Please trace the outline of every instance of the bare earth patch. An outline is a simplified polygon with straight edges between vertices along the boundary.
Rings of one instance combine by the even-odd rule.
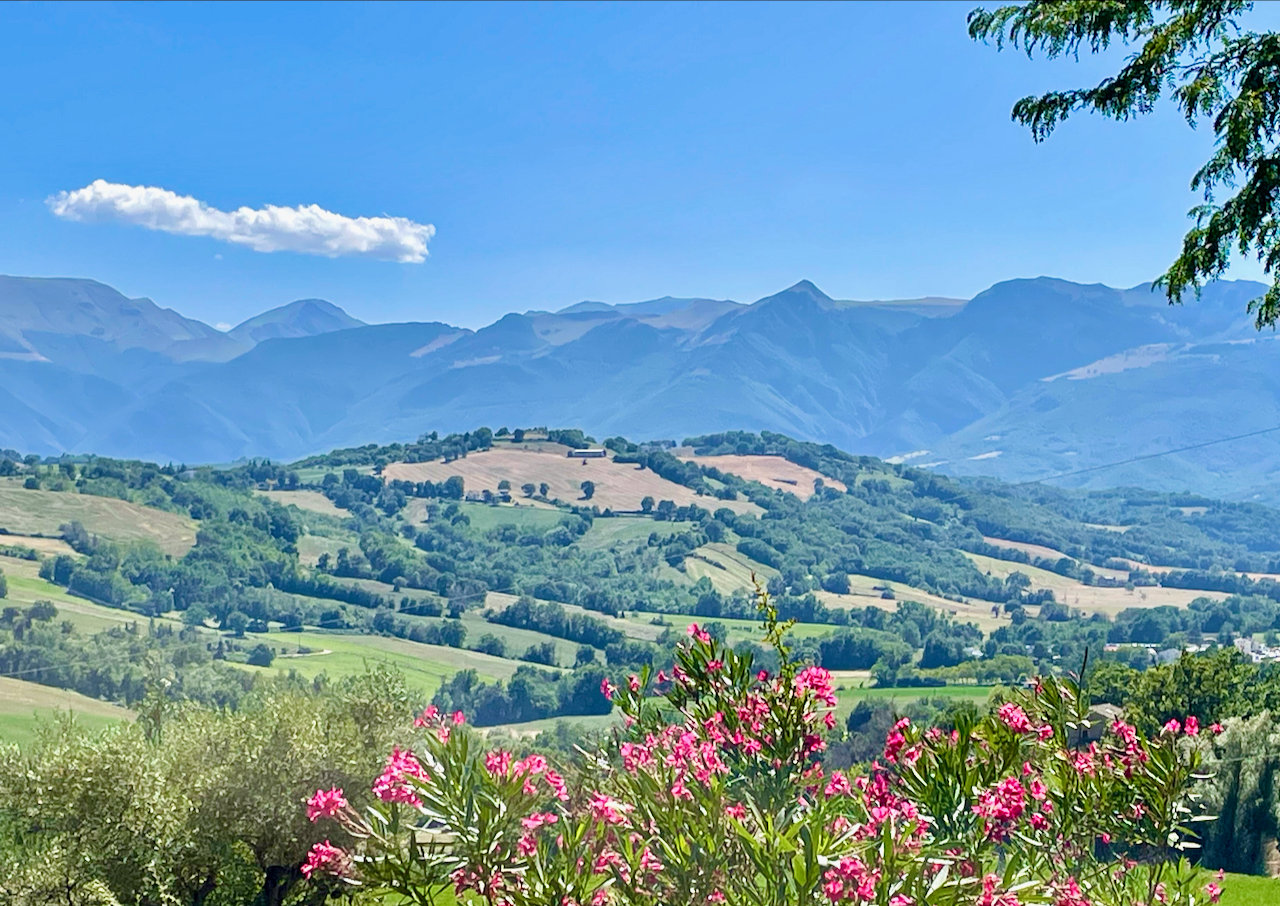
[[[748,481],[755,481],[773,489],[789,492],[806,500],[814,495],[814,480],[819,480],[842,492],[848,490],[842,482],[775,455],[745,455],[731,454],[698,456],[686,448],[676,451],[676,455],[682,460],[696,463],[701,466],[712,467],[726,473],[736,475]]]
[[[612,451],[605,458],[577,459],[566,456],[569,448],[557,445],[540,445],[541,449],[526,448],[522,445],[504,445],[487,451],[475,452],[453,462],[391,463],[383,471],[385,480],[425,481],[442,482],[455,475],[462,477],[466,491],[498,490],[499,481],[510,481],[512,496],[519,496],[524,483],[549,484],[548,497],[566,504],[591,505],[622,511],[638,510],[644,497],[652,497],[655,503],[670,499],[678,506],[693,504],[712,510],[725,507],[740,513],[760,511],[748,501],[722,501],[713,497],[698,495],[692,490],[635,465],[615,462]],[[594,494],[589,501],[582,499],[581,483],[587,479],[595,484]]]

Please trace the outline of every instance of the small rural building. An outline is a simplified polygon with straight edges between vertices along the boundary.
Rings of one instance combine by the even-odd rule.
[[[571,450],[567,453],[567,458],[605,458],[607,454],[606,449],[577,449]]]

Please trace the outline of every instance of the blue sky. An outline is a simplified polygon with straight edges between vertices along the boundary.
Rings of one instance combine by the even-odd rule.
[[[671,294],[752,300],[807,277],[839,299],[973,294],[1001,279],[1042,274],[1128,286],[1158,274],[1174,255],[1193,199],[1186,185],[1210,146],[1208,129],[1192,132],[1172,110],[1125,125],[1082,116],[1039,147],[1008,116],[1021,94],[1088,81],[1106,72],[1102,61],[1047,63],[973,44],[964,31],[969,4],[299,5],[0,4],[0,273],[92,277],[212,323],[230,323],[295,298],[323,296],[367,321],[442,320],[474,327],[513,309],[558,308],[580,300],[629,301]],[[422,262],[256,250],[209,236],[179,235],[114,221],[82,222],[55,215],[46,200],[97,181],[161,188],[221,209],[311,205],[348,217],[395,217],[436,228]]]

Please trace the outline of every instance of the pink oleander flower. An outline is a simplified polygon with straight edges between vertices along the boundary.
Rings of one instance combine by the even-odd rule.
[[[988,838],[995,842],[1003,842],[1009,839],[1013,827],[1026,809],[1026,792],[1020,781],[1015,777],[1007,777],[981,793],[972,808],[974,813],[984,818],[984,831]]]
[[[411,785],[407,782],[410,778],[425,781],[429,780],[428,774],[412,752],[395,747],[388,759],[382,775],[374,782],[372,790],[381,801],[421,806],[421,802]]]
[[[849,795],[852,793],[852,785],[846,775],[840,771],[834,771],[824,791],[824,795],[829,798],[834,796]]]
[[[1224,729],[1222,725],[1218,722],[1214,722],[1208,727],[1210,734],[1217,735],[1222,733]]]
[[[438,707],[434,705],[430,705],[414,720],[413,725],[416,728],[423,728],[436,723],[439,719],[439,711]]]
[[[1030,733],[1033,729],[1031,722],[1023,709],[1015,703],[1006,702],[997,710],[997,715],[1002,722],[1014,732],[1019,734]]]
[[[631,692],[639,692],[641,687],[639,678],[634,673],[628,677],[628,686]]]
[[[1209,898],[1211,903],[1218,904],[1223,890],[1221,886],[1215,883],[1211,882],[1205,885],[1204,890],[1206,894]]]
[[[1193,715],[1188,715],[1183,724],[1183,730],[1187,736],[1197,736],[1199,733],[1199,723],[1197,718]]]
[[[723,662],[718,659],[713,659],[708,662],[707,668],[708,672],[713,673],[720,672],[723,668]]]
[[[492,776],[505,778],[510,772],[513,756],[508,750],[496,750],[486,754],[484,762],[486,770]]]
[[[1091,906],[1090,902],[1084,894],[1075,878],[1068,878],[1065,882],[1052,886],[1051,890],[1054,896],[1054,906]]]
[[[300,869],[303,876],[310,879],[315,872],[323,872],[339,876],[346,874],[349,866],[349,857],[345,851],[331,844],[328,839],[323,842],[313,845]]]
[[[686,630],[688,636],[703,644],[710,644],[712,640],[710,635],[705,630],[701,629],[697,623],[691,623]]]
[[[617,687],[611,683],[607,677],[601,680],[600,689],[601,693],[608,701],[612,701],[613,697],[617,690]]]
[[[522,819],[521,824],[524,829],[530,831],[538,829],[540,827],[557,823],[558,819],[558,814],[551,812],[533,813]]]
[[[567,792],[566,784],[561,775],[551,769],[547,769],[544,775],[544,779],[548,786],[552,791],[556,798],[562,801],[566,801],[570,798]]]
[[[837,702],[829,671],[823,668],[815,666],[809,666],[800,671],[794,679],[794,691],[796,695],[801,695],[808,691],[812,691],[816,699],[828,707],[835,707]]]
[[[724,814],[728,817],[738,820],[745,820],[747,813],[746,808],[741,804],[734,803],[724,807]]]
[[[592,793],[592,795],[588,805],[594,819],[612,825],[621,825],[627,822],[626,814],[630,812],[635,808],[631,804],[621,802],[599,792]]]
[[[1181,723],[1175,718],[1169,720],[1162,728],[1165,733],[1169,733],[1171,735],[1177,735],[1181,729]]]
[[[321,817],[334,817],[349,805],[342,789],[336,787],[326,790],[318,789],[307,801],[307,815],[310,821],[314,822]]]
[[[451,716],[452,723],[456,726],[462,726],[465,722],[465,716],[463,711],[459,710],[455,710]]]
[[[664,863],[646,846],[641,854],[640,867],[643,872],[655,873],[663,871],[665,867]]]

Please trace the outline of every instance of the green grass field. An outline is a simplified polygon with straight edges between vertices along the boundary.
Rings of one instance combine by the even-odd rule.
[[[1245,875],[1228,873],[1220,883],[1224,890],[1220,902],[1222,906],[1280,906],[1280,879],[1263,876]],[[1213,874],[1205,872],[1205,882],[1214,880]]]
[[[661,538],[689,530],[688,527],[679,523],[660,521],[645,517],[622,516],[608,519],[598,519],[594,521],[591,528],[576,542],[577,546],[585,550],[599,550],[646,543],[651,533],[657,533]]]
[[[0,486],[0,527],[12,533],[57,536],[61,525],[74,521],[82,523],[89,532],[117,541],[152,541],[167,553],[177,557],[184,554],[195,544],[195,522],[189,518],[116,499],[96,496],[25,489],[11,486]]]
[[[278,654],[270,668],[244,667],[249,670],[264,670],[285,673],[292,671],[309,680],[323,673],[332,678],[359,674],[375,664],[387,664],[402,670],[409,684],[427,693],[434,692],[445,680],[459,670],[475,669],[483,680],[507,679],[514,673],[520,662],[456,648],[424,644],[388,637],[334,632],[309,631],[298,633],[249,634],[250,644],[265,643]],[[311,649],[312,653],[298,656],[280,656],[279,651],[294,652],[299,646]]]
[[[123,707],[89,698],[76,693],[7,677],[0,677],[0,744],[13,743],[23,745],[36,737],[40,724],[54,720],[59,713],[71,712],[79,725],[91,730],[98,729],[120,721],[132,719],[133,713]]]
[[[925,699],[946,699],[950,701],[970,701],[979,706],[985,704],[998,687],[990,686],[960,685],[926,688],[881,688],[873,687],[870,680],[838,680],[836,684],[838,703],[836,710],[837,718],[842,724],[859,701],[884,702],[900,708],[909,703]]]
[[[470,519],[472,530],[484,533],[503,525],[513,525],[522,531],[544,532],[556,527],[565,515],[561,510],[533,506],[527,503],[516,505],[491,505],[473,502],[459,503],[460,511]],[[513,489],[517,494],[519,489]]]
[[[8,594],[3,603],[25,607],[39,601],[50,601],[58,608],[57,621],[68,620],[82,633],[90,634],[131,622],[139,622],[145,619],[129,611],[103,606],[69,594],[59,587],[39,578],[37,562],[0,557],[0,568],[4,571],[8,586]]]
[[[578,647],[578,643],[533,630],[505,626],[487,621],[479,610],[470,610],[463,613],[460,619],[467,631],[466,644],[472,647],[484,634],[491,634],[506,644],[506,658],[517,658],[531,646],[550,642],[555,646],[559,664],[566,667],[572,667]],[[402,618],[413,623],[434,624],[443,622],[444,617],[419,617],[402,614]]]
[[[683,568],[686,574],[695,581],[705,575],[719,592],[730,594],[737,591],[754,589],[753,575],[762,583],[767,583],[768,579],[777,574],[777,570],[749,558],[737,551],[732,544],[722,542],[703,545],[684,559]]]

